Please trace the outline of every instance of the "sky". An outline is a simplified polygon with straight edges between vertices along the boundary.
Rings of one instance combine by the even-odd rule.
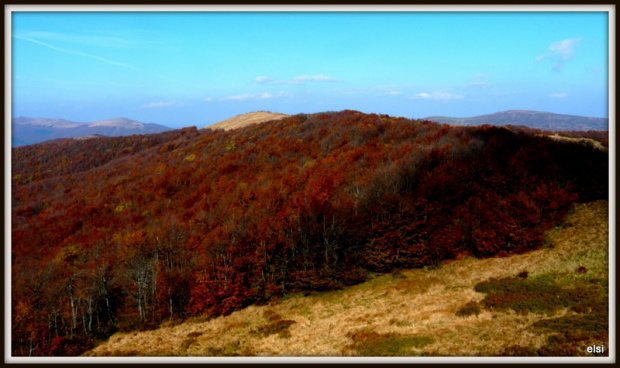
[[[13,117],[59,118],[80,122],[91,122],[121,117],[178,128],[188,126],[204,127],[235,115],[261,110],[291,114],[342,110],[346,109],[411,118],[434,116],[468,117],[515,109],[532,110],[593,117],[608,117],[609,66],[608,13],[604,12],[306,12],[48,12],[15,11],[11,15],[11,113]]]

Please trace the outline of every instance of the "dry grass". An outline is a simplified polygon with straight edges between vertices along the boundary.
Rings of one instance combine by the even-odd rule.
[[[235,129],[251,125],[273,120],[279,120],[287,117],[291,115],[278,113],[274,113],[262,111],[247,113],[230,118],[211,125],[205,128],[208,129],[221,129],[228,130]]]
[[[122,356],[129,355],[152,356],[356,356],[368,354],[385,355],[394,352],[399,355],[455,356],[492,356],[501,354],[511,347],[513,352],[534,351],[545,346],[554,331],[531,328],[535,323],[551,317],[544,314],[519,314],[511,310],[491,311],[482,307],[478,314],[461,312],[464,306],[480,303],[486,296],[473,290],[476,284],[489,279],[521,276],[530,278],[546,275],[562,285],[584,284],[597,279],[608,280],[608,202],[599,202],[576,205],[565,223],[547,233],[546,247],[529,253],[515,256],[480,260],[468,257],[445,264],[434,270],[406,270],[396,274],[378,275],[366,282],[343,290],[321,293],[312,296],[292,295],[269,306],[251,306],[228,316],[207,320],[196,320],[151,331],[115,335],[85,355],[92,356]],[[552,316],[569,318],[575,313],[564,307]],[[387,345],[384,351],[368,345],[369,340]],[[608,345],[608,340],[598,343]]]
[[[609,150],[604,146],[600,143],[600,142],[590,138],[573,138],[569,137],[561,136],[557,133],[553,134],[555,135],[548,135],[548,137],[558,141],[568,141],[583,144],[581,145],[591,146],[597,149],[607,152]]]

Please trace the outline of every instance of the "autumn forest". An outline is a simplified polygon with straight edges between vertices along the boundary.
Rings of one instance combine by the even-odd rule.
[[[16,356],[77,356],[116,332],[155,328],[165,321],[227,314],[253,304],[263,304],[294,292],[333,290],[365,281],[369,273],[435,266],[465,254],[481,258],[501,257],[537,249],[543,244],[543,233],[563,221],[571,204],[608,198],[608,132],[563,132],[558,140],[555,133],[517,126],[459,126],[348,111],[298,115],[229,131],[189,128],[148,135],[57,140],[12,149],[12,259],[12,354]]]

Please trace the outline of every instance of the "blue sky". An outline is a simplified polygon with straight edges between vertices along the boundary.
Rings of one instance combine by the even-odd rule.
[[[122,117],[174,127],[195,126],[200,128],[235,115],[260,110],[293,114],[347,109],[415,118],[437,115],[466,117],[513,109],[525,109],[586,116],[608,117],[608,12],[222,12],[12,12],[12,115],[63,119],[86,122]]]

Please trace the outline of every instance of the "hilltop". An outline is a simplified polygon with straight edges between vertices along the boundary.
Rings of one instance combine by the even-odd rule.
[[[145,125],[137,121],[125,118],[117,118],[95,122],[87,125],[90,127],[119,127],[125,129],[144,129]]]
[[[235,129],[265,122],[273,120],[279,120],[287,117],[291,115],[278,113],[274,113],[265,111],[256,111],[258,112],[253,112],[239,115],[219,122],[208,126],[204,129],[221,129],[228,130]]]
[[[595,130],[608,131],[608,119],[602,118],[586,117],[525,110],[510,110],[492,114],[462,118],[439,116],[426,117],[427,120],[454,125],[473,126],[487,124],[500,126],[511,125],[524,126],[532,128],[555,131],[591,131]]]
[[[574,132],[574,139],[556,139],[547,133],[520,127],[462,127],[346,110],[338,112],[296,115],[231,130],[186,128],[155,134],[58,141],[13,148],[12,157],[12,354],[21,356],[78,355],[116,333],[158,328],[163,322],[224,316],[249,307],[268,304],[298,293],[324,293],[363,283],[377,274],[436,268],[456,259],[473,258],[480,260],[524,254],[545,246],[545,232],[562,225],[574,204],[584,204],[608,198],[608,151],[591,144],[593,139],[605,147],[607,135]],[[277,330],[291,324],[273,316]],[[270,326],[258,327],[257,334],[268,333]]]
[[[88,123],[70,121],[62,119],[51,119],[39,118],[20,117],[12,119],[12,145],[15,147],[19,146],[39,143],[55,139],[66,138],[76,138],[84,136],[93,136],[97,135],[110,136],[125,136],[135,134],[148,134],[165,132],[172,129],[162,125],[147,123],[143,123],[133,120],[125,118],[118,118]]]

